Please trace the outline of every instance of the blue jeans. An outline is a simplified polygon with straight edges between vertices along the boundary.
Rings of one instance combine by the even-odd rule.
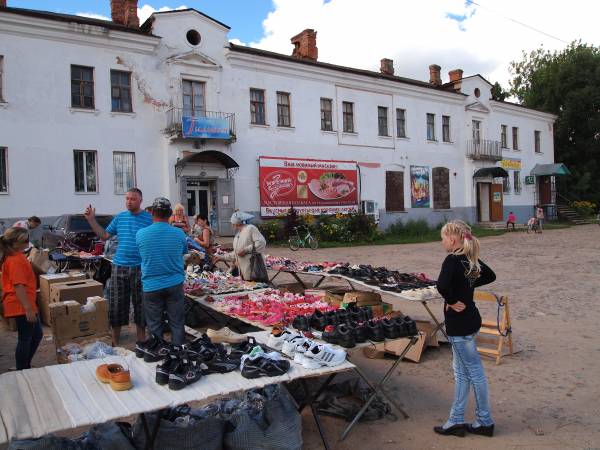
[[[143,296],[144,313],[146,324],[151,334],[158,337],[163,338],[163,314],[166,309],[172,340],[173,345],[181,345],[185,343],[185,300],[183,288],[183,283],[160,290],[149,292],[144,292]]]
[[[476,407],[475,415],[476,419],[472,426],[488,426],[494,423],[491,417],[489,402],[488,386],[484,371],[479,354],[477,350],[475,338],[477,334],[473,334],[468,336],[448,336],[453,352],[453,366],[455,378],[455,394],[453,403],[448,421],[444,427],[465,423],[464,414],[468,401],[469,392],[472,384],[475,395]]]
[[[16,363],[16,369],[18,370],[31,369],[31,362],[43,337],[43,332],[40,321],[39,316],[37,317],[36,322],[28,322],[26,316],[24,315],[15,317],[18,335],[17,345],[15,353]]]

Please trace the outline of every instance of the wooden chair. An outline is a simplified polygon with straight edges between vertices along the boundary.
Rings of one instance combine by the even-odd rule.
[[[499,296],[493,293],[480,291],[474,291],[474,302],[492,302],[501,309],[499,317],[495,317],[491,320],[482,319],[482,325],[480,332],[479,341],[483,343],[489,343],[495,346],[492,348],[477,346],[478,351],[482,355],[496,358],[496,364],[498,365],[503,354],[503,348],[505,340],[508,340],[508,354],[512,356],[513,352],[512,332],[510,318],[508,296]]]

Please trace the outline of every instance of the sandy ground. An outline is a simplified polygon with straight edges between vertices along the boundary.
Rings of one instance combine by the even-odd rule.
[[[446,419],[453,395],[453,384],[450,347],[429,348],[419,363],[403,362],[388,384],[390,394],[403,404],[411,419],[359,424],[343,443],[337,440],[345,424],[338,419],[322,418],[327,435],[335,449],[423,449],[427,448],[462,449],[600,449],[600,341],[596,335],[600,318],[600,226],[589,225],[545,232],[539,236],[515,233],[482,239],[482,257],[496,272],[498,279],[489,289],[510,296],[514,340],[520,353],[503,359],[498,367],[490,359],[484,362],[490,386],[492,411],[496,424],[496,436],[492,439],[476,436],[461,438],[436,436],[431,428]],[[271,254],[284,255],[306,260],[337,260],[386,266],[404,271],[422,271],[436,278],[444,255],[439,243],[348,248],[293,252],[280,248],[268,249]],[[13,365],[15,334],[2,330],[0,334],[0,374]],[[313,420],[307,409],[303,415],[305,449],[323,448]],[[368,360],[358,353],[353,360],[376,379],[390,366],[391,360]],[[46,336],[33,364],[39,366],[54,363],[53,342]],[[393,300],[395,308],[415,316],[425,317],[425,312],[419,304]],[[123,341],[128,347],[134,343],[134,335],[127,328]],[[466,420],[473,418],[473,396],[471,398]],[[434,311],[441,314],[441,304],[434,304]]]

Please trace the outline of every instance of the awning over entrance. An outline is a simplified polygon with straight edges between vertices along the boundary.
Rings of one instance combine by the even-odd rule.
[[[554,164],[536,164],[529,175],[536,176],[541,176],[556,175],[561,176],[572,175],[568,169],[564,164],[560,163]]]
[[[504,169],[500,167],[485,167],[477,170],[474,174],[472,178],[486,178],[490,177],[495,178],[499,178],[501,177],[506,178],[509,176],[508,172]]]
[[[192,153],[180,159],[176,162],[175,167],[182,167],[189,163],[198,163],[207,162],[205,163],[217,162],[221,163],[225,168],[229,169],[234,168],[238,168],[239,166],[236,161],[226,154],[218,151],[210,150],[196,153]]]

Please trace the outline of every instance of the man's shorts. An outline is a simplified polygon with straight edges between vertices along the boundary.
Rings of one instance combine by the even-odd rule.
[[[133,267],[119,266],[113,264],[112,268],[109,292],[109,320],[111,327],[118,327],[128,325],[131,305],[133,302],[134,314],[134,323],[139,326],[145,326],[143,314],[142,295],[141,267]]]

